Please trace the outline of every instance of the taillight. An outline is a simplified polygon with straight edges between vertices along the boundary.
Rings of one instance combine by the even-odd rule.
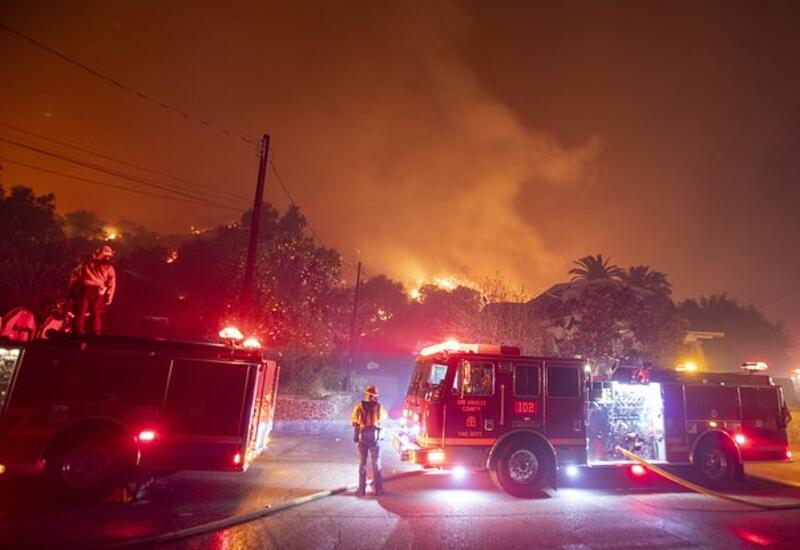
[[[640,477],[645,475],[646,474],[646,470],[642,465],[638,464],[635,464],[631,466],[630,471],[634,476]]]
[[[156,437],[156,432],[152,430],[142,430],[138,435],[137,440],[140,442],[152,442]]]
[[[791,460],[793,456],[792,452],[790,449],[786,449],[785,455],[786,453],[786,458]]]
[[[738,433],[734,435],[734,439],[738,445],[743,445],[747,442],[747,438],[742,434]]]
[[[0,464],[0,475],[4,474],[6,471],[6,466],[2,464]]]
[[[240,453],[236,453],[233,457],[233,464],[235,465],[239,465],[241,462],[242,458]]]

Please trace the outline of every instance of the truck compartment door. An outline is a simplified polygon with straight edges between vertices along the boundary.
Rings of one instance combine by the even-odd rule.
[[[253,406],[256,380],[255,372],[257,365],[241,363],[189,360],[176,360],[173,365],[162,414],[163,434],[160,445],[154,449],[158,454],[150,458],[156,466],[183,469],[241,469]]]
[[[554,446],[582,446],[585,454],[586,440],[586,429],[584,420],[586,415],[583,376],[583,366],[573,363],[553,361],[547,361],[545,368],[545,433]]]
[[[683,386],[679,384],[663,384],[661,389],[663,398],[664,424],[667,461],[680,463],[689,461],[689,446],[687,438]]]

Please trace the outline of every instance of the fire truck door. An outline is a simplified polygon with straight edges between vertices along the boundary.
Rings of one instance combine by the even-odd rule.
[[[507,427],[511,429],[520,428],[529,428],[541,431],[544,425],[543,421],[542,390],[542,376],[543,366],[541,362],[513,363],[512,383],[506,386],[511,391],[507,391],[507,402],[505,414]]]
[[[497,438],[500,427],[501,414],[500,409],[500,390],[505,387],[495,362],[480,360],[464,360],[458,362],[446,409],[446,439],[453,444],[468,445],[472,443],[479,445],[487,444],[487,439]]]
[[[662,384],[662,390],[665,438],[666,442],[666,457],[668,461],[677,463],[689,461],[689,447],[686,428],[686,417],[684,403],[683,384]]]
[[[554,445],[585,445],[586,441],[584,384],[583,383],[583,368],[581,364],[562,362],[547,362],[545,368],[545,433]]]

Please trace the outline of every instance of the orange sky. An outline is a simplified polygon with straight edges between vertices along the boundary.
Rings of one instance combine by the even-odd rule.
[[[797,254],[792,250],[798,236],[800,195],[794,180],[799,160],[798,7],[774,2],[571,3],[564,7],[532,2],[386,3],[212,2],[69,2],[6,1],[0,4],[0,20],[148,94],[249,137],[272,134],[274,162],[321,237],[353,260],[360,255],[369,274],[384,271],[406,283],[461,271],[474,278],[499,272],[535,292],[561,279],[573,258],[600,252],[623,265],[646,263],[669,274],[679,298],[724,290],[800,330]],[[0,121],[219,189],[226,204],[251,193],[256,171],[255,149],[113,87],[0,30]],[[55,192],[62,211],[89,207],[111,222],[128,217],[160,231],[183,231],[190,225],[221,223],[236,217],[230,211],[104,189],[5,162],[2,183]],[[140,186],[1,143],[0,157],[99,180]],[[0,127],[1,136],[96,162],[100,160]],[[282,206],[287,202],[271,174],[266,198]]]

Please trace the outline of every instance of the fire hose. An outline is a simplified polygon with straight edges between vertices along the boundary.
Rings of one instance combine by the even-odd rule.
[[[783,510],[800,509],[800,502],[777,504],[766,504],[737,497],[715,491],[694,483],[668,472],[631,452],[617,445],[616,450],[628,459],[638,463],[648,470],[672,482],[697,493],[717,498],[739,504],[754,507],[765,510]]]
[[[357,485],[347,485],[328,490],[321,491],[290,500],[273,506],[271,505],[255,511],[210,522],[183,529],[150,536],[138,539],[114,543],[104,547],[108,548],[135,548],[148,547],[211,533],[254,521],[271,516],[283,511],[339,494],[354,490]],[[416,471],[404,472],[383,477],[383,481],[388,482],[426,473],[423,471]]]

